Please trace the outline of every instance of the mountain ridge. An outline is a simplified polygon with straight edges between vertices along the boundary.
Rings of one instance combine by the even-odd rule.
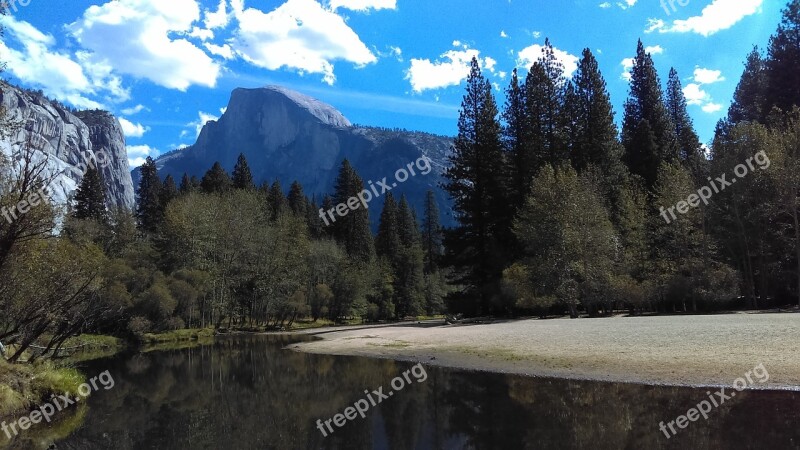
[[[238,88],[233,90],[226,109],[220,118],[204,125],[195,143],[181,150],[170,152],[156,159],[156,164],[162,177],[170,175],[179,180],[183,174],[200,177],[217,161],[230,172],[241,152],[247,159],[256,183],[280,181],[285,189],[294,181],[301,182],[307,195],[319,197],[333,192],[334,183],[343,159],[347,159],[366,182],[394,176],[396,171],[423,156],[430,158],[433,170],[429,175],[412,177],[397,188],[397,195],[406,194],[411,204],[420,212],[427,189],[433,190],[443,213],[443,223],[451,224],[449,200],[440,187],[453,138],[419,132],[354,125],[334,107],[304,94],[279,86],[268,86],[254,89]],[[371,220],[376,224],[380,208],[371,208]],[[133,174],[138,181],[138,168]]]

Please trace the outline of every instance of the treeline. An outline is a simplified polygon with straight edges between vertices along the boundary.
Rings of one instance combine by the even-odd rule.
[[[471,314],[559,313],[601,315],[624,307],[632,313],[709,310],[741,306],[756,308],[797,303],[800,286],[800,224],[797,207],[800,178],[800,87],[800,1],[794,0],[785,8],[782,21],[765,57],[756,49],[749,57],[727,119],[720,121],[708,155],[694,130],[677,72],[672,68],[664,90],[652,59],[639,41],[620,133],[617,127],[606,84],[590,49],[584,50],[576,73],[568,81],[549,41],[523,81],[514,70],[502,110],[498,107],[489,82],[473,59],[458,125],[459,130],[444,187],[454,200],[458,225],[446,234],[446,260],[453,265],[453,282],[461,287],[447,298],[449,308]],[[748,173],[723,190],[716,189],[708,205],[690,196],[722,175],[729,180],[749,161]],[[677,205],[680,213],[674,218],[661,212]]]
[[[346,159],[343,163],[332,196],[324,196],[320,203],[306,196],[300,183],[294,182],[286,195],[279,181],[256,187],[245,157],[241,155],[230,176],[218,162],[200,179],[184,175],[179,185],[170,175],[161,181],[153,159],[148,159],[141,170],[136,216],[125,219],[138,227],[138,238],[121,246],[114,243],[114,258],[107,267],[104,297],[108,303],[124,305],[117,320],[127,323],[128,330],[134,333],[188,327],[289,327],[297,318],[340,320],[360,317],[374,322],[441,312],[445,284],[438,265],[442,251],[438,209],[432,193],[428,195],[423,228],[404,196],[398,201],[387,195],[377,239],[371,235],[367,209],[359,208],[326,227],[319,209],[328,210],[363,191],[363,182]],[[79,197],[74,218],[90,218],[94,225],[105,226],[103,201],[99,196],[85,207]],[[101,192],[101,186],[86,186],[78,191]],[[84,209],[98,213],[80,213]]]

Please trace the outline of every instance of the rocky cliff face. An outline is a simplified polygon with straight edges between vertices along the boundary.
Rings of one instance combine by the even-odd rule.
[[[347,158],[365,181],[381,181],[385,176],[392,182],[396,171],[426,155],[432,160],[433,171],[427,175],[417,175],[400,184],[393,193],[398,197],[404,193],[420,213],[427,189],[433,189],[437,196],[445,224],[451,223],[447,197],[439,188],[446,158],[452,144],[452,139],[428,134],[366,127],[355,127],[336,109],[315,99],[281,87],[267,87],[258,89],[237,89],[233,92],[226,111],[218,121],[207,123],[203,128],[196,143],[190,147],[160,157],[157,161],[161,177],[171,174],[178,181],[184,173],[201,177],[217,160],[230,172],[240,153],[244,153],[257,183],[280,180],[286,190],[295,179],[300,182],[309,196],[332,193],[335,179],[342,161]],[[383,202],[381,198],[370,210],[372,219],[376,224]]]
[[[0,150],[10,157],[29,145],[33,149],[37,158],[46,159],[49,171],[55,178],[50,187],[54,201],[63,204],[70,198],[80,183],[87,168],[92,165],[100,170],[105,181],[109,206],[120,206],[132,209],[135,205],[135,194],[129,168],[124,136],[119,122],[109,113],[102,111],[85,111],[73,113],[63,106],[48,100],[42,96],[17,88],[6,83],[0,83],[0,105],[5,110],[7,120],[18,125],[6,136],[0,137]]]

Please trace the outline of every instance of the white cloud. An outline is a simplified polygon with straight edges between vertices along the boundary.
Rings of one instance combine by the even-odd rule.
[[[140,138],[150,129],[138,123],[134,123],[124,118],[119,117],[119,121],[123,130],[123,134],[127,137]]]
[[[612,6],[610,2],[604,2],[600,4],[599,3],[599,7],[605,9],[610,8]]]
[[[200,133],[207,122],[211,121],[215,121],[219,119],[219,117],[212,114],[201,111],[199,111],[197,120],[189,123],[185,126],[190,127],[194,127],[196,132],[196,137],[200,135]],[[183,132],[180,137],[184,137]]]
[[[144,105],[140,104],[135,105],[137,106],[126,108],[119,111],[123,114],[130,116],[130,115],[134,115],[144,110],[150,111],[148,107],[147,109]]]
[[[694,71],[694,79],[697,83],[704,84],[711,84],[724,81],[726,79],[722,76],[722,72],[718,70],[712,70],[698,67]]]
[[[664,53],[664,49],[659,45],[654,45],[656,46],[651,46],[645,47],[645,52],[650,54],[653,55],[663,54]]]
[[[689,105],[701,105],[706,102],[710,100],[710,96],[707,92],[703,90],[699,84],[693,83],[689,83],[683,90],[684,95]]]
[[[509,37],[507,33],[503,30],[501,30],[500,35],[501,38],[507,38]]]
[[[204,47],[212,54],[221,57],[225,59],[234,59],[234,54],[233,49],[228,44],[218,45],[210,43],[204,43]]]
[[[225,28],[229,24],[231,16],[227,10],[227,5],[225,0],[220,0],[216,11],[204,10],[204,24],[207,29],[211,30],[219,28]]]
[[[388,9],[396,9],[396,0],[331,0],[330,4],[331,10],[335,10],[341,8],[357,11],[367,11],[371,9],[375,10]]]
[[[701,108],[704,112],[711,114],[719,111],[722,109],[722,105],[720,104],[710,102],[705,105]]]
[[[240,26],[231,44],[234,51],[247,61],[257,66],[271,70],[277,70],[283,67],[303,73],[322,74],[325,82],[332,85],[335,81],[333,61],[342,60],[361,66],[376,62],[376,57],[345,22],[343,18],[322,6],[314,0],[290,0],[268,14],[253,8],[244,9],[242,0],[233,0],[232,5]]]
[[[143,165],[148,155],[154,158],[161,154],[158,150],[147,145],[135,145],[126,147],[128,156],[129,165],[132,169]]]
[[[518,58],[517,65],[526,69],[531,67],[533,63],[542,58],[544,46],[537,44],[535,44],[522,50],[518,54]],[[569,78],[577,70],[579,58],[564,51],[554,47],[553,51],[556,58],[564,67],[564,75]]]
[[[622,79],[629,82],[632,78],[631,71],[635,64],[635,58],[626,58],[621,61],[621,65],[623,66],[623,72],[621,76]]]
[[[85,53],[79,52],[72,54],[52,49],[56,44],[53,36],[43,33],[28,22],[18,21],[13,16],[0,16],[0,23],[6,28],[7,36],[0,44],[0,53],[8,65],[7,70],[23,82],[41,88],[47,95],[81,108],[104,108],[103,104],[89,97],[104,95],[111,101],[118,102],[127,100],[130,96],[129,91],[123,88],[120,78],[112,74],[109,65],[91,63],[85,60]],[[11,41],[19,45],[10,47]]]
[[[744,18],[760,11],[763,0],[714,0],[704,8],[699,16],[694,16],[684,20],[674,20],[670,26],[660,20],[649,18],[648,27],[645,32],[652,32],[657,30],[661,33],[680,33],[693,32],[705,36],[709,36],[723,30],[729,29]]]
[[[441,55],[435,62],[428,59],[411,59],[411,65],[406,74],[406,79],[410,81],[413,91],[419,93],[426,90],[442,88],[458,85],[467,78],[470,72],[471,60],[477,57],[480,67],[494,74],[497,61],[490,57],[480,58],[480,51],[471,48],[459,41],[454,41],[452,46],[463,48],[463,50],[450,50]]]
[[[626,0],[623,2],[618,2],[616,3],[618,7],[624,10],[634,6],[637,2],[637,0]]]
[[[90,52],[86,60],[96,64],[108,64],[117,72],[149,80],[161,86],[184,91],[192,85],[214,87],[220,73],[220,66],[201,49],[185,39],[173,38],[177,35],[192,33],[194,23],[200,20],[200,10],[196,0],[115,0],[99,6],[90,6],[81,18],[67,27],[75,39]]]

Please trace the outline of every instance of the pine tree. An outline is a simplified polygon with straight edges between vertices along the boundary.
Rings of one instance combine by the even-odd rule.
[[[526,194],[531,180],[542,166],[546,164],[557,166],[568,160],[568,155],[566,130],[567,118],[564,110],[566,90],[566,84],[563,65],[557,60],[550,40],[546,39],[541,58],[532,65],[525,82],[525,113],[528,120],[529,139],[531,148],[524,176],[527,181]]]
[[[513,69],[511,80],[506,91],[506,101],[502,117],[505,124],[503,128],[503,134],[505,149],[508,155],[507,182],[514,211],[521,206],[529,188],[529,181],[532,177],[530,158],[530,142],[526,111],[525,86],[520,84],[517,69]]]
[[[268,203],[272,212],[272,220],[276,220],[281,215],[287,211],[288,203],[283,191],[280,181],[276,180],[269,189],[267,199],[268,197]]]
[[[752,51],[747,58],[744,71],[734,93],[733,100],[728,112],[728,121],[731,126],[744,122],[762,122],[766,115],[764,111],[767,79],[764,60],[757,46]]]
[[[638,43],[636,56],[631,74],[630,91],[629,97],[625,104],[625,111],[623,123],[622,142],[625,148],[625,161],[631,173],[642,177],[648,190],[652,190],[657,178],[658,171],[662,162],[672,162],[678,158],[678,146],[675,131],[664,102],[659,78],[650,54],[645,52],[641,39]],[[641,129],[644,125],[648,127],[654,139],[655,148],[641,148],[634,139],[645,134]]]
[[[374,242],[370,229],[369,214],[367,209],[360,205],[354,210],[348,209],[345,216],[336,216],[336,221],[332,226],[335,238],[344,246],[351,258],[363,263],[368,263],[374,260],[375,254]],[[335,192],[333,198],[333,204],[338,205],[342,204],[346,205],[351,198],[356,198],[364,189],[364,184],[346,158],[342,163],[335,185]]]
[[[72,216],[78,219],[92,219],[98,222],[103,223],[107,222],[108,214],[107,214],[105,190],[101,174],[96,168],[90,167],[87,170],[76,192],[75,199],[75,209]]]
[[[169,202],[178,197],[179,193],[174,179],[171,175],[167,175],[163,183],[160,199],[161,204],[164,209],[168,206]]]
[[[137,218],[140,229],[146,232],[155,233],[163,220],[161,202],[161,195],[162,187],[155,162],[151,157],[148,157],[140,169],[141,178],[137,192]]]
[[[388,261],[393,262],[400,250],[400,239],[398,219],[398,210],[396,202],[391,192],[388,192],[385,197],[383,209],[381,213],[378,231],[375,241],[376,252],[378,256],[386,258]]]
[[[292,212],[299,217],[303,217],[307,214],[308,204],[307,198],[303,192],[302,186],[298,181],[294,181],[292,184],[287,198],[289,207]]]
[[[416,217],[416,214],[410,206],[405,195],[403,194],[398,205],[397,218],[399,235],[401,244],[405,247],[409,247],[420,244],[421,237]]]
[[[772,107],[776,107],[787,113],[791,111],[794,106],[800,106],[800,46],[800,0],[790,0],[783,12],[782,20],[776,32],[771,38],[769,44],[768,57],[766,61],[766,78],[767,84],[765,113],[769,114]]]
[[[672,68],[670,72],[666,93],[666,106],[675,129],[679,148],[679,156],[684,165],[688,168],[697,181],[703,177],[705,162],[705,158],[699,138],[694,128],[693,122],[687,110],[687,105],[680,79],[676,70]]]
[[[447,236],[448,259],[457,271],[452,283],[463,287],[464,291],[458,296],[464,301],[457,308],[472,315],[491,312],[491,298],[496,289],[505,260],[497,236],[507,232],[501,228],[501,219],[508,203],[501,180],[504,169],[500,124],[497,119],[498,113],[491,86],[481,73],[477,59],[473,58],[467,84],[467,91],[463,99],[458,124],[458,133],[449,160],[450,166],[445,173],[446,182],[443,187],[450,194],[453,202],[457,225]]]
[[[306,200],[309,206],[306,211],[306,219],[310,236],[314,239],[320,239],[324,234],[323,228],[324,224],[319,214],[319,207],[314,197],[310,200]]]
[[[622,149],[618,140],[618,130],[614,120],[614,113],[606,83],[599,69],[598,62],[589,49],[584,49],[578,68],[568,89],[566,109],[571,119],[570,140],[570,157],[573,167],[580,173],[591,165],[598,167],[607,177],[620,172]]]
[[[178,189],[181,195],[186,195],[194,191],[195,187],[192,181],[186,172],[182,177],[181,182]]]
[[[231,181],[229,175],[223,168],[219,162],[215,162],[211,169],[205,174],[201,182],[201,187],[205,193],[223,193],[228,191],[231,187]]]
[[[435,196],[433,190],[428,190],[426,196],[422,228],[422,242],[425,253],[425,273],[429,274],[438,272],[443,252],[442,241],[443,243],[442,230],[440,223],[440,214]]]
[[[240,153],[236,164],[232,173],[232,182],[234,189],[250,190],[254,190],[255,186],[252,174],[244,154]]]

